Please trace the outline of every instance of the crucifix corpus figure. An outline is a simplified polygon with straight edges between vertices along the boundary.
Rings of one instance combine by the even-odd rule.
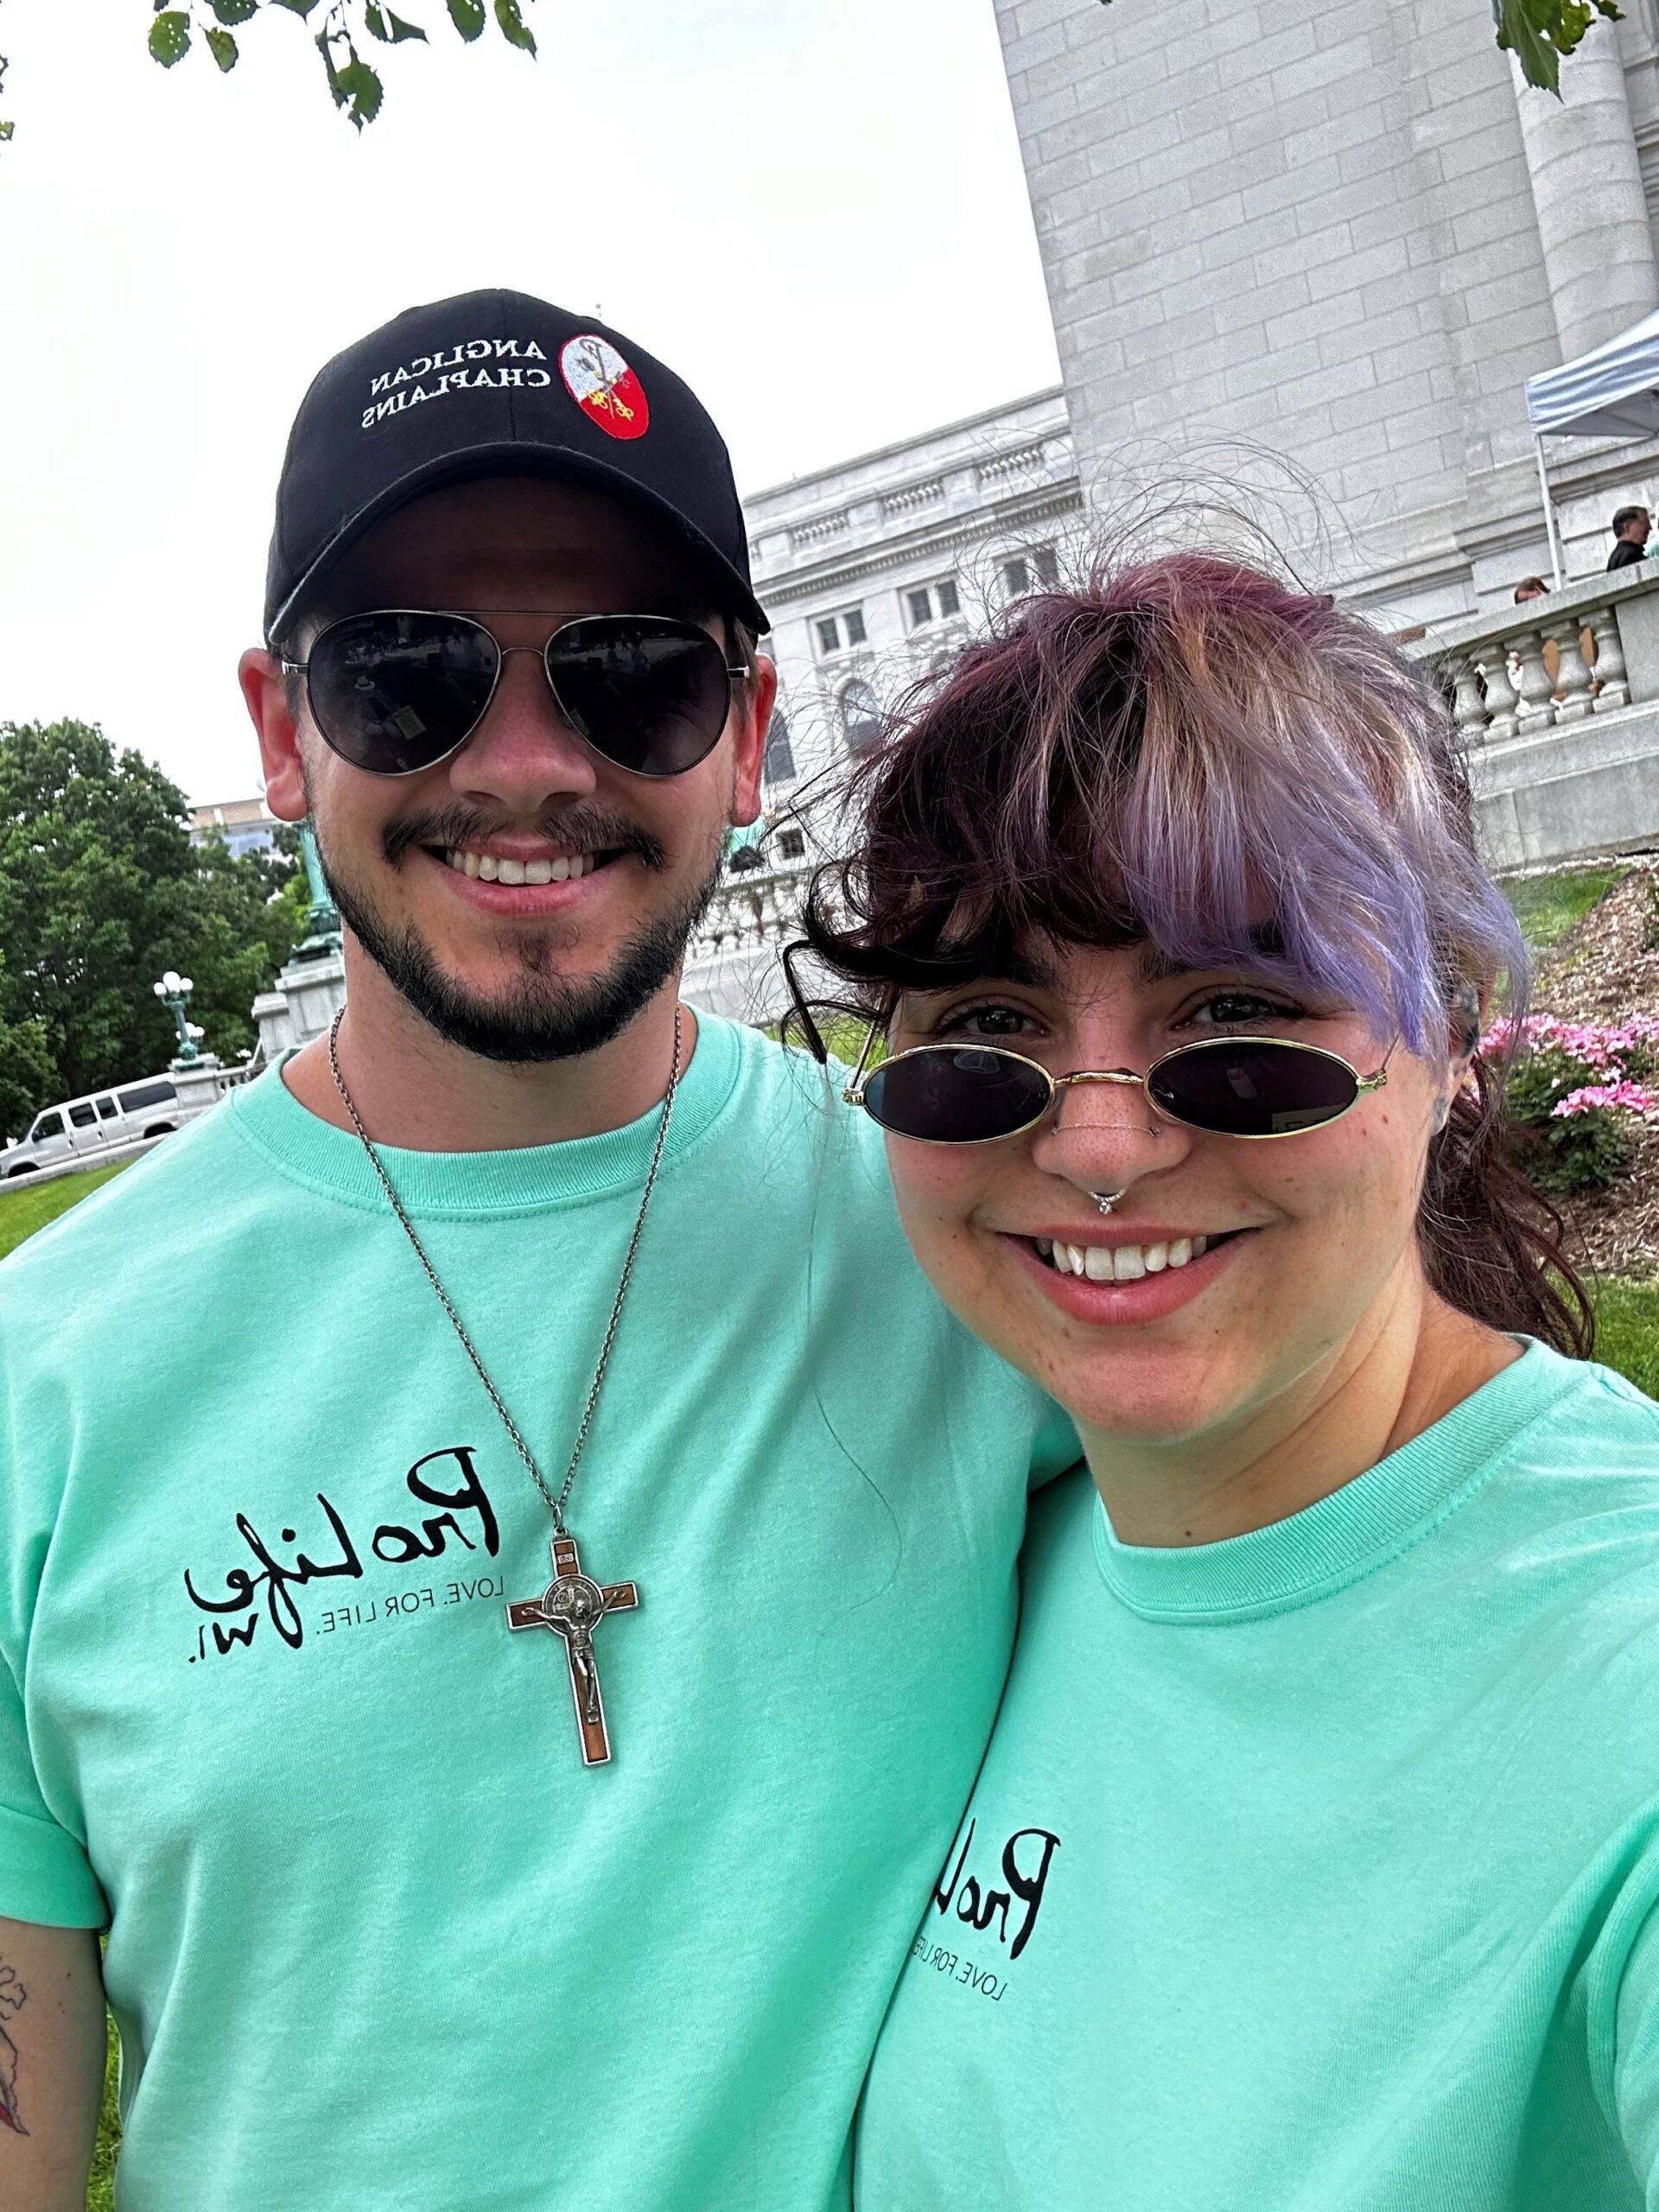
[[[554,1578],[539,1599],[512,1603],[506,1607],[510,1625],[515,1630],[538,1627],[553,1630],[563,1641],[584,1764],[591,1765],[609,1762],[611,1749],[592,1641],[592,1630],[608,1611],[635,1609],[639,1597],[634,1582],[601,1586],[582,1572],[575,1540],[563,1534],[553,1537],[551,1547]]]

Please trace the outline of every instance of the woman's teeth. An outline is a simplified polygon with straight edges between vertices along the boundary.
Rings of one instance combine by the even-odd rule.
[[[1212,1240],[1204,1235],[1146,1245],[1087,1246],[1035,1239],[1038,1252],[1059,1272],[1098,1281],[1130,1281],[1171,1268],[1182,1268],[1205,1252]]]
[[[522,885],[537,886],[577,880],[593,872],[598,864],[596,856],[590,853],[550,860],[518,861],[468,849],[448,849],[445,856],[448,866],[470,877],[513,886]]]

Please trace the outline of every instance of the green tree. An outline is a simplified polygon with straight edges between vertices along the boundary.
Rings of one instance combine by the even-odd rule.
[[[99,729],[72,721],[49,724],[0,724],[0,1127],[16,1135],[28,1115],[18,1109],[153,1072],[168,1064],[176,1043],[170,1016],[153,995],[152,982],[170,966],[193,976],[192,1017],[204,1027],[206,1046],[228,1060],[256,1040],[249,1009],[296,940],[292,906],[280,896],[293,864],[257,855],[233,856],[219,838],[192,846],[183,792],[133,750],[118,754]]]

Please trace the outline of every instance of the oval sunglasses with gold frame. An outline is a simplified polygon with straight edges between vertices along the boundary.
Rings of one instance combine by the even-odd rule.
[[[1331,1125],[1387,1083],[1387,1061],[1369,1077],[1328,1049],[1278,1037],[1203,1039],[1162,1054],[1142,1076],[1128,1070],[1078,1071],[1058,1077],[1029,1057],[992,1045],[952,1043],[911,1047],[865,1073],[880,1028],[873,1023],[844,1101],[866,1111],[886,1130],[917,1141],[962,1145],[1002,1141],[1033,1129],[1046,1117],[1066,1087],[1105,1083],[1141,1088],[1154,1112],[1183,1127],[1248,1141],[1269,1141]],[[1274,1065],[1287,1074],[1294,1058],[1302,1080],[1289,1088],[1262,1081]],[[1271,1122],[1273,1127],[1236,1126],[1240,1122]]]

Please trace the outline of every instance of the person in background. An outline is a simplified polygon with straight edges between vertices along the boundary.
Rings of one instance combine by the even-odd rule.
[[[1548,595],[1548,587],[1541,577],[1534,575],[1524,578],[1516,585],[1513,594],[1513,602],[1518,605]]]
[[[1615,543],[1606,565],[1610,572],[1644,560],[1652,526],[1651,512],[1646,506],[1630,505],[1615,512],[1611,523]]]
[[[855,995],[890,1053],[849,1091],[883,1128],[900,1213],[919,1262],[962,1322],[1050,1389],[1077,1420],[1090,1467],[1037,1499],[1023,1556],[1020,1641],[989,1751],[921,1922],[864,2094],[856,2171],[861,2212],[1168,2212],[1176,2206],[1304,2212],[1636,2212],[1659,2203],[1659,1405],[1586,1358],[1589,1314],[1550,1217],[1502,1158],[1502,1071],[1478,1046],[1499,976],[1521,1004],[1526,957],[1513,913],[1479,863],[1455,728],[1425,676],[1359,620],[1233,562],[1185,556],[1103,575],[1089,590],[1033,601],[962,659],[865,773],[862,837],[810,906],[810,946]]]

